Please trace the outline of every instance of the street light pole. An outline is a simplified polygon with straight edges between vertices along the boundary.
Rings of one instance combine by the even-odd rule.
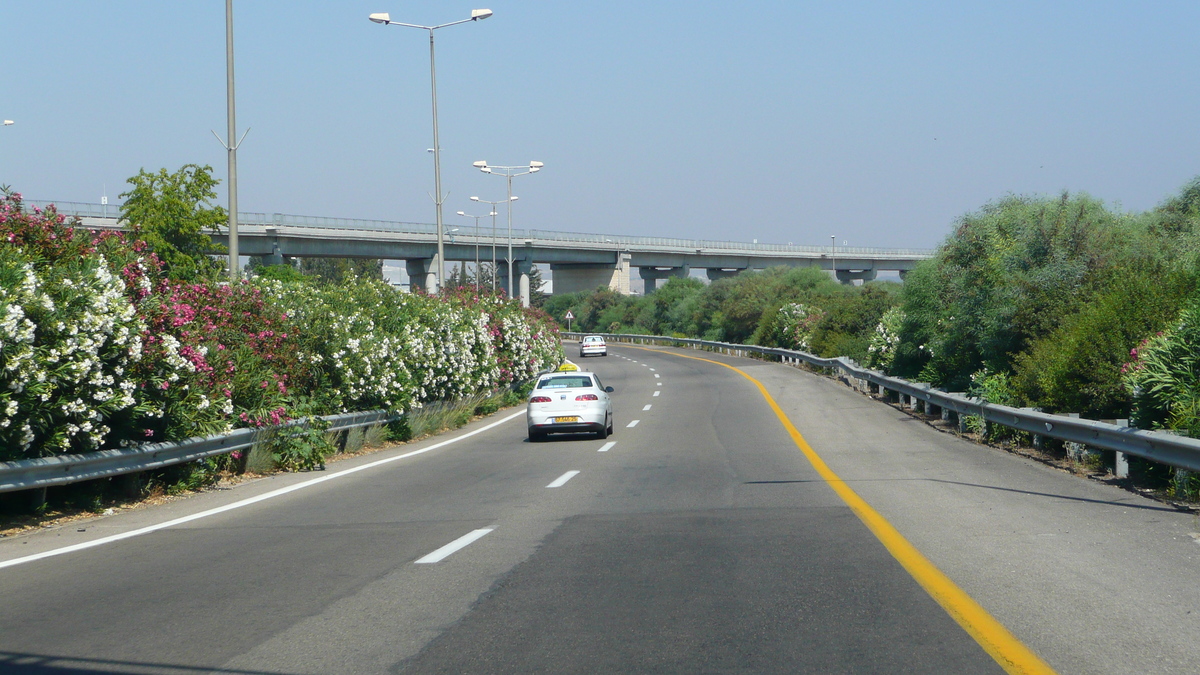
[[[440,149],[438,125],[434,39],[434,30],[458,24],[489,18],[493,12],[488,9],[473,9],[470,18],[434,26],[425,26],[391,21],[389,13],[373,13],[368,17],[372,22],[388,25],[417,28],[428,31],[430,47],[431,81],[433,128],[433,146],[435,177],[435,195],[437,247],[435,270],[437,291],[441,291],[445,275],[444,253],[443,196],[441,189],[440,164]]]
[[[836,235],[831,235],[831,266],[833,273],[833,278],[836,284],[838,281],[836,266]]]
[[[456,215],[475,219],[475,228],[474,232],[475,240],[475,262],[476,264],[475,273],[476,281],[475,279],[476,292],[478,295],[480,288],[480,280],[479,237],[479,220],[484,215],[474,215],[468,214],[463,211],[458,211]]]
[[[240,277],[240,256],[239,249],[236,152],[240,141],[235,143],[236,129],[234,71],[233,16],[232,0],[226,0],[227,109],[227,141],[226,145],[228,160],[228,234],[229,272],[231,281],[236,282]]]
[[[472,196],[469,200],[483,203],[490,204],[492,208],[490,215],[492,219],[492,291],[495,292],[497,274],[496,271],[496,228],[497,204],[515,201],[519,198],[515,196],[511,196],[506,200],[496,200],[498,201],[483,200],[476,196]]]
[[[513,291],[513,271],[512,234],[512,177],[535,173],[543,169],[544,163],[539,161],[532,161],[526,166],[489,166],[485,160],[472,163],[475,167],[486,173],[507,177],[508,193],[508,256],[506,260],[508,269],[508,291],[510,298]],[[521,299],[523,306],[528,306],[528,299],[522,295]]]

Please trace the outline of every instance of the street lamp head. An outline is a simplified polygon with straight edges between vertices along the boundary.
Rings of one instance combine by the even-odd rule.
[[[477,168],[483,169],[487,167],[487,162],[482,160],[478,161],[473,162],[473,166]]]
[[[509,199],[509,201],[514,201],[518,200],[518,197],[516,196],[511,196]]]
[[[480,201],[479,197],[477,196],[471,196],[469,199],[472,201]]]
[[[487,215],[490,216],[497,216],[498,214],[498,212],[494,210]]]
[[[457,211],[457,215],[463,216],[467,216],[467,214],[463,211],[459,210],[461,211]]]
[[[390,14],[385,12],[386,13],[373,13],[369,15],[369,20],[373,22],[386,25],[390,23]]]
[[[531,169],[535,169],[534,170],[542,168],[544,165],[544,163],[539,161],[531,161],[529,165]]]
[[[3,120],[3,125],[5,126],[9,126],[14,124],[14,120]]]
[[[475,21],[484,19],[489,18],[493,14],[492,10],[488,9],[473,9],[471,13],[471,20]]]

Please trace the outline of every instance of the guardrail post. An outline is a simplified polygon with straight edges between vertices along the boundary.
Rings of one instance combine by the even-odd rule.
[[[40,512],[45,508],[47,501],[47,488],[43,487],[30,490],[28,506],[31,512],[36,513]]]
[[[116,482],[119,492],[124,496],[128,498],[138,498],[141,494],[143,472],[135,472],[122,475],[117,478]]]
[[[1032,447],[1038,450],[1042,450],[1045,443],[1045,438],[1043,435],[1035,433],[1031,433],[1031,439]],[[1026,411],[1034,411],[1038,410],[1037,408],[1027,407],[1022,407],[1021,410]]]
[[[1118,478],[1129,478],[1129,466],[1128,459],[1125,453],[1118,451],[1114,451],[1114,475]],[[1127,428],[1130,425],[1128,419],[1117,419],[1114,424],[1119,427]]]
[[[1064,447],[1070,460],[1074,462],[1082,462],[1084,458],[1086,446],[1081,443],[1069,441],[1064,443]],[[1068,413],[1064,416],[1074,419],[1080,419],[1080,413]]]
[[[925,413],[932,416],[940,416],[942,411],[941,407],[927,401],[925,404]]]

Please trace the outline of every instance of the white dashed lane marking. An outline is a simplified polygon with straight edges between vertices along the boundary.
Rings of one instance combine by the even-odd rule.
[[[653,394],[654,397],[658,397],[661,393],[660,391],[656,390]]]
[[[644,406],[643,411],[648,411],[650,410],[652,406],[651,404],[648,404]]]
[[[439,562],[455,552],[463,548],[494,530],[490,529],[478,529],[446,545],[415,561],[415,564],[427,564]]]
[[[630,422],[627,426],[627,428],[631,428],[636,427],[640,420],[635,419]]]
[[[616,445],[616,441],[610,441],[597,450],[600,452],[606,452]]]
[[[567,472],[545,487],[550,488],[557,488],[566,484],[566,483],[581,472],[577,470],[573,470]]]

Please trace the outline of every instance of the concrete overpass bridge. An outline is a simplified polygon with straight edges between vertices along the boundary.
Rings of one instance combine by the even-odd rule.
[[[533,229],[512,231],[514,277],[519,274],[521,298],[529,299],[528,274],[534,264],[547,264],[552,272],[555,294],[592,290],[602,285],[628,295],[634,268],[645,283],[645,293],[653,292],[660,280],[689,276],[693,270],[704,269],[709,279],[727,278],[748,270],[760,270],[775,266],[814,267],[831,271],[842,283],[873,280],[881,270],[905,273],[933,254],[933,250],[806,246],[577,233]],[[258,213],[239,213],[239,249],[242,255],[259,256],[278,264],[293,258],[337,257],[403,260],[412,284],[428,289],[434,282],[433,260],[436,252],[436,228],[434,224]],[[506,228],[463,226],[447,228],[445,251],[447,262],[490,262],[495,245],[498,276],[506,286],[508,234]],[[80,217],[86,228],[118,228],[119,206],[56,201],[59,213]],[[215,242],[227,244],[227,232],[212,236]],[[50,202],[25,201],[28,206],[46,207]]]

